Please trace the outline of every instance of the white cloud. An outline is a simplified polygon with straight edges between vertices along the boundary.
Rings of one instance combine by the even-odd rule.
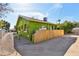
[[[28,15],[26,16],[31,16],[38,19],[42,20],[44,16],[45,18],[45,16],[43,13],[39,12],[30,12],[26,14]]]
[[[42,18],[46,16],[42,13],[40,12],[27,12],[23,13],[23,12],[18,14],[30,17],[33,17],[37,19],[43,20],[44,19]]]
[[[13,8],[14,12],[23,12],[31,10],[33,7],[33,5],[28,3],[23,3],[25,4],[21,3],[16,3],[18,4],[13,4]]]
[[[24,8],[31,7],[33,5],[29,3],[16,3],[15,6],[19,8]]]
[[[28,3],[24,4],[23,3],[21,4],[22,3],[17,3],[16,6],[17,7],[13,9],[15,9],[15,12],[18,16],[19,14],[32,17],[39,19],[43,19],[43,17],[48,17],[49,14],[50,16],[51,12],[53,14],[57,12],[57,11],[63,7],[63,5],[59,3],[56,3],[52,4],[52,7],[48,9],[48,10],[45,14],[41,12],[37,11],[33,11],[33,5]]]
[[[59,3],[55,3],[57,4],[54,4],[54,8],[63,8],[63,5]]]
[[[60,10],[62,7],[63,9],[63,5],[59,3],[54,3],[51,8],[49,8],[46,14],[47,16],[50,15],[50,12],[53,14]]]
[[[22,7],[30,6],[30,3],[17,3],[16,5],[21,6],[19,7],[23,6]]]
[[[51,12],[53,14],[57,12],[57,11],[63,7],[63,5],[59,3],[56,3],[52,4],[52,7],[48,9],[48,11],[44,14],[38,11],[39,12],[33,12],[33,5],[28,3],[24,4],[22,3],[18,3],[16,4],[17,6],[18,7],[14,8],[16,13],[25,15],[34,17],[40,19],[41,19],[46,16],[47,18],[49,14],[50,16]]]
[[[68,20],[66,21],[72,21],[72,22],[76,20],[73,16],[65,16],[65,17],[61,19],[64,21]]]
[[[47,16],[41,12],[40,13],[38,9],[38,11],[34,11],[34,9],[33,4],[28,4],[30,3],[26,4],[21,3],[23,4],[19,3],[16,3],[18,4],[15,4],[14,8],[14,12],[17,16],[20,15],[24,15],[29,17],[33,17],[41,20],[43,19],[43,17]]]

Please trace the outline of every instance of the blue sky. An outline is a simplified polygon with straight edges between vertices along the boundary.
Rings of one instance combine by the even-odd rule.
[[[48,18],[48,22],[56,23],[58,19],[61,19],[61,22],[64,22],[65,20],[72,21],[79,21],[79,4],[75,3],[72,4],[72,3],[67,4],[69,3],[62,3],[64,4],[58,3],[34,3],[36,4],[32,3],[25,3],[27,4],[23,3],[10,3],[9,7],[10,6],[14,11],[13,13],[8,13],[6,18],[4,19],[7,21],[11,23],[11,28],[13,28],[14,24],[15,26],[17,21],[18,15],[22,15],[30,17],[33,17],[41,20],[44,18],[42,17],[47,17]]]

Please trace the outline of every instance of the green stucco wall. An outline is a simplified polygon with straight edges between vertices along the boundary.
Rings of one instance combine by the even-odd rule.
[[[32,41],[34,41],[32,39],[32,35],[37,31],[43,26],[44,26],[49,30],[53,28],[54,25],[55,27],[55,25],[47,23],[42,22],[30,21],[29,20],[33,20],[35,19],[30,19],[28,20],[24,18],[23,17],[19,17],[16,25],[16,30],[18,34],[19,35],[24,37],[28,37],[26,38]]]

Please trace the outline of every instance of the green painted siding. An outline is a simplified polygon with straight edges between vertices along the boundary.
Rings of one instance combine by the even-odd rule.
[[[32,41],[34,41],[32,39],[32,35],[41,28],[42,28],[42,26],[46,27],[48,30],[52,30],[55,25],[53,24],[43,22],[33,21],[35,19],[30,19],[28,20],[22,17],[19,17],[16,25],[16,28],[18,35],[25,37]],[[32,20],[32,21],[31,22],[31,20]]]

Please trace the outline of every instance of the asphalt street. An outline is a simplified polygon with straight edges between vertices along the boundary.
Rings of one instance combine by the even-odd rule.
[[[33,44],[26,39],[22,38],[19,39],[21,40],[15,39],[15,47],[16,49],[21,55],[26,56],[64,56],[64,55],[68,49],[76,40],[76,38],[74,37],[58,37],[60,38],[56,38],[46,41],[36,44]]]

